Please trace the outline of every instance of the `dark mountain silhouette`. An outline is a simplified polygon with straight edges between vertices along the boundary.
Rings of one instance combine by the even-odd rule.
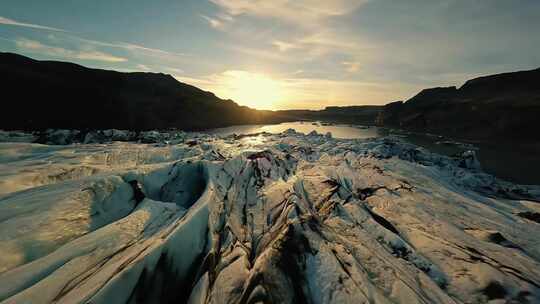
[[[173,128],[187,130],[199,130],[241,124],[273,123],[296,120],[319,120],[344,123],[385,126],[423,132],[427,132],[467,139],[491,139],[495,138],[524,139],[540,139],[537,120],[540,115],[540,69],[487,76],[469,80],[460,88],[453,87],[425,89],[405,102],[400,101],[381,106],[328,107],[321,111],[301,110],[275,111],[261,111],[238,105],[232,101],[218,98],[214,94],[180,82],[169,75],[154,73],[128,73],[88,68],[71,63],[52,61],[39,61],[11,53],[0,53],[0,79],[2,86],[3,109],[0,113],[0,128],[9,129],[39,130],[47,128],[90,129],[106,129],[110,128],[140,130]]]
[[[380,125],[424,132],[428,132],[468,139],[492,139],[496,138],[515,139],[540,139],[540,133],[538,127],[538,119],[540,115],[540,69],[534,70],[500,74],[476,78],[468,81],[459,90],[455,87],[426,89],[405,102],[396,102],[387,104],[377,118],[376,122]]]
[[[260,111],[241,106],[230,100],[222,100],[211,93],[180,82],[169,75],[153,73],[128,73],[88,68],[71,63],[51,61],[39,61],[11,53],[0,53],[0,70],[2,89],[3,108],[0,115],[0,128],[35,130],[50,128],[86,129],[101,129],[112,128],[138,130],[175,128],[187,130],[205,129],[239,124],[272,123],[285,120],[272,111]]]

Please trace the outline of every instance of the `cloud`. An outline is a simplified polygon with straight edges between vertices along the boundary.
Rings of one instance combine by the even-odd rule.
[[[288,56],[280,52],[275,52],[275,50],[263,48],[257,48],[245,47],[233,45],[223,45],[223,47],[232,51],[244,54],[253,57],[260,58],[260,59],[273,61],[285,63],[290,63],[295,61],[295,58]]]
[[[294,49],[299,47],[297,44],[289,43],[282,41],[277,40],[272,42],[272,44],[280,50],[280,51],[285,52],[291,49]]]
[[[171,56],[182,57],[191,56],[188,54],[168,51],[156,48],[153,48],[131,43],[121,42],[107,42],[101,41],[82,38],[74,36],[68,36],[71,38],[85,43],[99,46],[115,48],[119,48],[131,51],[140,51],[149,54],[167,56]]]
[[[137,69],[144,71],[150,71],[151,69],[151,68],[143,64],[138,64],[136,65]]]
[[[173,52],[155,48],[152,48],[136,44],[119,42],[120,43],[113,44],[115,47],[122,48],[133,51],[141,51],[149,53],[159,54],[169,56],[178,56],[182,57],[191,56],[191,55],[185,53]]]
[[[16,46],[20,50],[35,53],[56,57],[69,59],[90,60],[94,61],[113,62],[122,62],[127,61],[127,59],[102,52],[93,50],[72,50],[54,46],[47,45],[35,40],[32,40],[24,38],[18,38],[14,41]]]
[[[146,65],[147,64],[138,64],[135,66],[137,71],[154,72],[171,73],[174,75],[179,75],[184,73],[184,71],[180,69],[172,67],[164,66],[159,67]]]
[[[338,0],[330,1],[308,0],[276,0],[272,1],[262,0],[210,0],[216,5],[225,10],[228,14],[233,16],[240,15],[250,15],[260,17],[281,19],[280,20],[305,26],[313,25],[315,22],[328,17],[343,15],[356,9],[367,2],[367,0]]]
[[[165,67],[164,69],[175,74],[182,74],[185,72],[181,69],[172,67]]]
[[[206,15],[200,15],[200,17],[207,21],[210,26],[215,29],[224,31],[230,23],[231,25],[234,21],[234,19],[231,15],[224,13],[218,13],[215,17],[211,17]]]
[[[51,27],[40,25],[28,23],[21,22],[11,19],[0,16],[0,24],[7,25],[25,27],[29,28],[47,30],[52,31],[65,32],[69,32],[67,31],[62,29]]]
[[[85,43],[106,47],[119,48],[131,51],[137,51],[156,56],[168,56],[175,57],[190,56],[187,54],[168,51],[156,48],[152,48],[136,44],[123,42],[107,42],[82,38],[74,35],[68,35],[69,31],[63,29],[29,23],[20,22],[15,20],[0,16],[0,25],[7,25],[52,31],[66,33],[60,36],[67,37]],[[107,59],[107,56],[102,56],[97,52],[92,52],[95,54],[85,54],[87,57],[94,58],[102,58]],[[61,39],[63,37],[57,37],[53,34],[49,35],[48,34],[49,40]],[[225,15],[223,14],[219,16],[225,20],[231,20]],[[109,60],[114,60],[112,56]]]
[[[272,1],[254,0],[210,0],[221,9],[221,14],[234,17],[235,26],[224,20],[218,20],[220,29],[227,28],[226,34],[231,36],[231,41],[237,41],[228,48],[263,59],[284,62],[306,62],[323,59],[324,56],[341,56],[345,58],[353,58],[363,59],[363,55],[374,48],[360,38],[351,34],[350,28],[335,20],[345,17],[361,8],[369,0],[343,0],[327,1],[305,0],[276,0]],[[268,49],[268,40],[272,47],[277,49],[281,53],[292,53],[285,56]]]
[[[207,21],[211,26],[212,27],[218,29],[222,28],[224,25],[224,23],[220,20],[216,18],[212,18],[205,15],[201,15],[201,17]]]
[[[234,19],[231,15],[223,13],[217,15],[218,18],[224,21],[228,21],[230,22],[234,21]]]
[[[358,72],[360,69],[361,64],[358,62],[357,62],[346,61],[341,63],[346,67],[346,71],[352,73]]]

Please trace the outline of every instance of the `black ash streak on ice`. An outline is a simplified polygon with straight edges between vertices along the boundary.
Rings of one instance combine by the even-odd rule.
[[[291,130],[275,135],[263,133],[250,136],[215,136],[200,134],[147,132],[134,135],[127,131],[109,130],[82,135],[71,131],[52,131],[40,140],[44,142],[71,145],[55,146],[25,143],[1,143],[3,173],[0,185],[0,251],[0,300],[4,303],[148,303],[152,302],[215,303],[463,303],[479,303],[502,299],[519,303],[540,302],[540,255],[539,236],[540,187],[513,185],[483,173],[473,151],[454,158],[438,155],[391,137],[372,139],[342,140],[314,133],[304,135]]]

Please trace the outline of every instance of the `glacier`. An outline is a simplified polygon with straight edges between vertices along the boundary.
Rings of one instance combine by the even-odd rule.
[[[0,131],[0,303],[536,303],[540,301],[540,186],[512,184],[484,173],[473,150],[451,157],[435,154],[392,136],[372,139],[338,139],[329,134],[304,134],[291,130],[278,134],[265,133],[223,136],[194,133],[149,131],[140,133],[118,130],[83,133],[71,130],[49,130],[39,136],[22,132]]]

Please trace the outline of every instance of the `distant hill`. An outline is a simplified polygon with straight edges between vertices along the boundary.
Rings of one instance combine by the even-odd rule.
[[[520,140],[525,139],[531,139],[540,140],[540,135],[538,121],[540,117],[540,69],[500,74],[476,78],[468,81],[459,89],[455,87],[426,89],[405,102],[398,102],[387,104],[377,118],[376,124],[424,132],[429,132],[469,139],[490,139],[499,138]]]
[[[0,129],[17,129],[36,130],[48,128],[91,129],[105,129],[110,128],[138,130],[176,128],[187,130],[194,130],[242,124],[283,122],[284,118],[271,111],[260,111],[241,106],[230,100],[222,100],[211,93],[178,81],[170,75],[151,73],[128,73],[88,68],[71,63],[51,61],[38,61],[20,55],[9,53],[0,53],[0,78],[2,85],[2,111],[0,111]]]
[[[322,110],[295,110],[277,111],[276,113],[283,117],[287,117],[293,120],[316,120],[351,124],[374,125],[377,117],[383,110],[383,106],[367,105],[369,106],[345,106],[341,107],[335,106],[329,106]]]

